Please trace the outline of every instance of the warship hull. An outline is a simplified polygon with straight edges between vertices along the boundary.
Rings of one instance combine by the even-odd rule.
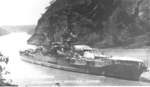
[[[40,56],[28,56],[23,54],[19,54],[21,55],[21,59],[26,62],[28,62],[34,64],[41,65],[47,67],[58,69],[69,71],[81,73],[97,75],[111,77],[119,78],[120,79],[133,80],[138,81],[139,79],[139,78],[143,72],[142,68],[139,67],[135,65],[121,64],[112,64],[106,65],[102,67],[93,67],[89,65],[90,66],[76,65],[75,65],[68,63],[71,62],[62,57],[50,57],[46,56],[48,57],[42,56],[44,57]]]

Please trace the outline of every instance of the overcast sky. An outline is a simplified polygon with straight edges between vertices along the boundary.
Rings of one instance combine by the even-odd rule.
[[[46,7],[50,4],[48,3],[52,0],[0,0],[0,26],[5,25],[26,25],[37,24],[37,22],[42,13],[46,12],[45,11],[45,7]]]

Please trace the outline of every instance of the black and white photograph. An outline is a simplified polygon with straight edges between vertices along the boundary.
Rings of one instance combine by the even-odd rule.
[[[71,87],[84,87],[117,86],[150,86],[150,0],[0,0],[0,87],[64,87],[66,86]]]

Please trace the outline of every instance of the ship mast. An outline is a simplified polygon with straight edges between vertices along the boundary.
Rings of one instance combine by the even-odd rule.
[[[66,8],[67,24],[67,28],[66,28],[64,33],[63,36],[63,41],[64,45],[65,45],[69,48],[73,47],[72,46],[72,42],[73,43],[77,41],[77,35],[76,35],[74,31],[73,33],[73,24],[72,26],[73,22],[73,15],[74,17],[73,12],[72,5],[70,5],[69,2]]]
[[[68,7],[67,20],[67,29],[68,33],[71,33],[72,31],[72,23],[71,18],[72,20],[72,8],[73,7],[69,6]]]

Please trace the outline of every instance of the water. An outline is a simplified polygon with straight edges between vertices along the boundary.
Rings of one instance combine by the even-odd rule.
[[[91,75],[78,73],[71,72],[60,70],[50,68],[32,64],[24,62],[20,60],[19,51],[20,50],[26,49],[32,47],[28,45],[27,46],[26,40],[31,36],[25,33],[13,33],[8,35],[2,36],[0,38],[0,50],[4,55],[9,56],[10,60],[7,69],[12,73],[8,76],[7,77],[12,79],[14,83],[21,85],[19,86],[28,87],[36,87],[34,86],[41,87],[48,87],[49,85],[51,86],[56,84],[54,83],[60,83],[60,85],[67,85],[72,86],[77,85],[81,86],[85,85],[106,86],[128,86],[133,86],[131,85],[137,86],[146,85],[150,85],[150,84],[146,79],[146,81],[141,79],[141,81],[131,81],[123,80],[112,78],[107,78],[109,77]],[[141,76],[145,77],[150,77],[150,73],[146,73]],[[113,52],[108,52],[114,54],[118,52],[111,51]],[[145,50],[141,52],[144,52],[145,54]]]

